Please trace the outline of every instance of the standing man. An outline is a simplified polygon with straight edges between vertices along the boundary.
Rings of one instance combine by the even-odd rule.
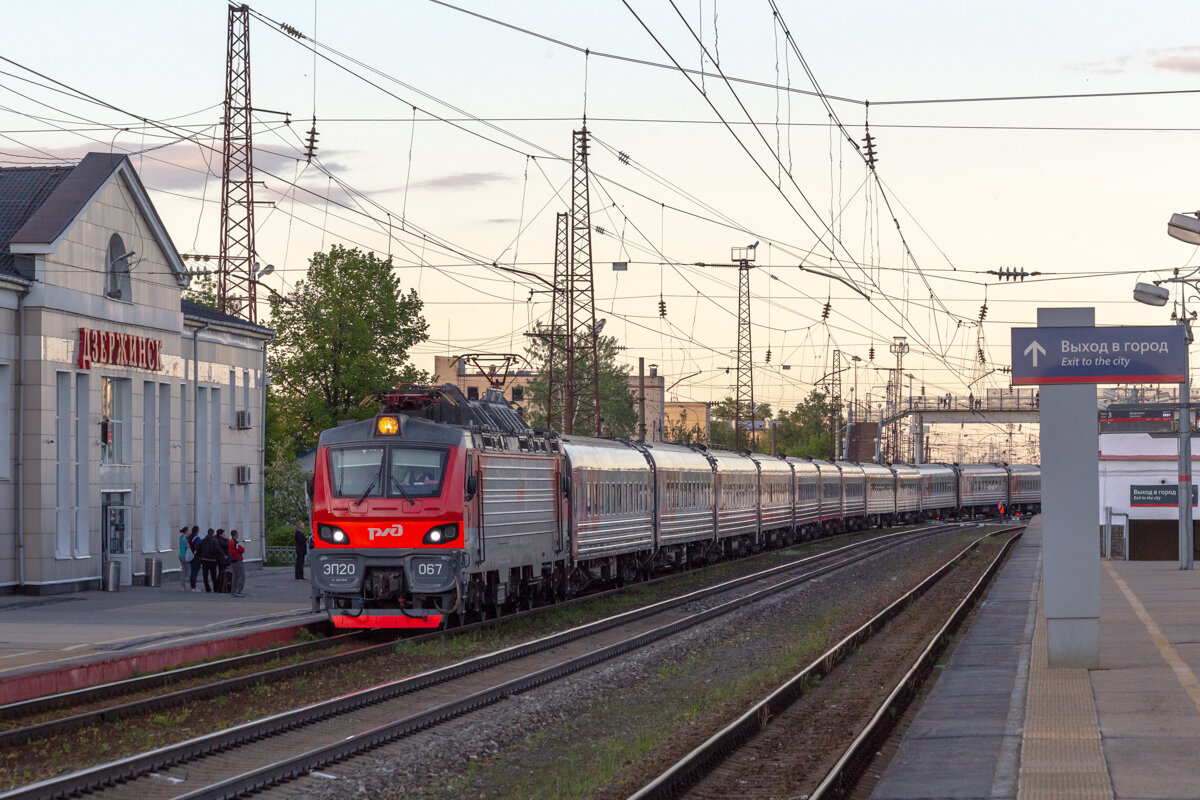
[[[294,535],[295,559],[295,566],[294,577],[298,580],[304,580],[304,564],[307,551],[307,541],[305,533],[300,525],[297,523]]]
[[[231,593],[233,597],[243,597],[245,584],[244,557],[244,548],[239,539],[239,532],[234,528],[230,533],[229,551],[230,567],[232,574],[232,584]]]
[[[228,567],[230,562],[229,553],[229,538],[226,536],[225,529],[217,529],[216,536],[217,542],[218,564],[218,571],[216,583],[214,591],[221,592],[225,592],[230,583],[227,583],[230,577],[228,574]]]
[[[220,547],[213,528],[209,528],[205,537],[200,544],[198,553],[202,568],[204,587],[204,591],[208,593],[221,590],[217,582],[218,576],[218,564],[220,560]]]

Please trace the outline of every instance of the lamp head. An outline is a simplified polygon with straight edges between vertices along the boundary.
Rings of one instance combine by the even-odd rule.
[[[1200,245],[1200,220],[1193,216],[1178,213],[1172,215],[1168,225],[1168,232],[1171,237],[1195,245]]]
[[[1141,303],[1154,306],[1164,306],[1167,302],[1169,298],[1169,291],[1164,287],[1151,283],[1140,282],[1136,284],[1133,294],[1134,299]],[[1200,224],[1200,219],[1196,221]]]

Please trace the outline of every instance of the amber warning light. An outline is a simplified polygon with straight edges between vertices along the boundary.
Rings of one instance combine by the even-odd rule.
[[[376,430],[378,435],[395,435],[399,434],[399,422],[397,417],[391,416],[381,416],[377,418]]]

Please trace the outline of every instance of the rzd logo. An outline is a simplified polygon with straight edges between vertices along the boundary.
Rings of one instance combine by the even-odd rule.
[[[402,526],[398,524],[391,527],[385,528],[379,528],[369,527],[368,532],[369,540],[373,541],[376,537],[398,537],[402,535],[403,531]]]

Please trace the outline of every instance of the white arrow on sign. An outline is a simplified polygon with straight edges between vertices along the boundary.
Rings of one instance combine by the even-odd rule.
[[[1031,344],[1026,347],[1024,351],[1024,355],[1030,355],[1032,351],[1032,366],[1036,368],[1038,365],[1038,354],[1046,355],[1046,350],[1035,339]]]

